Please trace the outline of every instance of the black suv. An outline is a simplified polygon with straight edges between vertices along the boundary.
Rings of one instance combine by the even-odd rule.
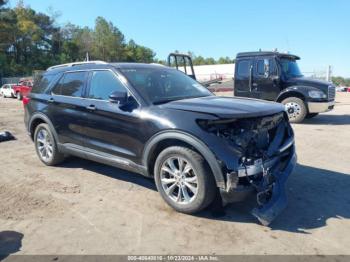
[[[73,155],[136,172],[155,179],[157,188],[164,200],[176,210],[186,213],[198,212],[213,202],[214,198],[221,196],[223,204],[241,200],[250,193],[257,192],[257,201],[259,205],[252,213],[264,224],[268,224],[282,211],[286,204],[284,183],[296,164],[293,132],[283,106],[277,103],[244,98],[217,97],[197,82],[180,71],[160,65],[128,63],[109,63],[95,62],[75,63],[51,67],[36,80],[31,93],[23,101],[25,108],[25,124],[29,134],[34,141],[37,154],[42,162],[47,165],[55,165],[64,160],[65,156]]]

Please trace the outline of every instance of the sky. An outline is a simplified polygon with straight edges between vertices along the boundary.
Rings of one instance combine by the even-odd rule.
[[[303,72],[325,70],[329,64],[333,67],[333,74],[350,78],[350,21],[349,17],[350,5],[350,0],[296,0],[292,1],[272,0],[135,0],[131,1],[123,0],[24,0],[25,5],[28,5],[37,11],[47,13],[50,7],[61,14],[57,21],[61,25],[70,22],[77,25],[93,27],[96,16],[102,16],[110,21],[122,31],[127,40],[133,39],[139,44],[152,48],[156,52],[158,59],[165,59],[169,53],[175,50],[182,52],[192,51],[197,55],[218,58],[222,56],[228,56],[234,58],[238,52],[277,49],[281,51],[288,51],[301,57],[299,64]],[[11,0],[10,5],[14,6],[17,0]]]

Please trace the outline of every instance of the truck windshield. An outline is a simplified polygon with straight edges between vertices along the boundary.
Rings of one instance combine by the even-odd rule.
[[[298,77],[302,77],[303,76],[296,61],[292,59],[282,58],[281,57],[280,62],[283,74],[288,78]]]
[[[172,101],[190,98],[208,96],[214,95],[211,92],[196,81],[179,71],[172,69],[168,69],[164,67],[152,68],[145,67],[143,68],[122,68],[121,71],[138,92],[149,102],[155,104],[167,103]]]

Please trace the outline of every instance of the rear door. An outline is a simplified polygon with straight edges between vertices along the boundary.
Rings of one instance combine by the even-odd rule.
[[[248,58],[244,58],[246,59],[241,59],[237,61],[235,72],[235,85],[234,90],[235,96],[247,97],[251,97],[250,82],[250,75],[253,69],[253,60]]]
[[[86,112],[88,120],[88,124],[84,129],[84,135],[87,137],[85,143],[87,148],[94,150],[96,154],[107,156],[113,155],[118,157],[130,159],[133,161],[137,161],[140,151],[143,147],[143,143],[140,134],[142,134],[142,124],[143,120],[139,117],[139,105],[124,84],[120,80],[117,74],[111,70],[95,70],[90,73],[89,81],[85,103]],[[126,108],[121,109],[118,104],[109,101],[109,95],[116,91],[127,91],[130,95],[129,97],[130,105]]]
[[[85,89],[88,72],[82,71],[76,71],[74,72],[69,72],[65,73],[51,91],[51,94],[48,98],[48,108],[47,113],[54,126],[58,136],[59,142],[62,144],[73,144],[83,146],[84,142],[83,132],[83,128],[86,124],[86,115],[82,96]]]

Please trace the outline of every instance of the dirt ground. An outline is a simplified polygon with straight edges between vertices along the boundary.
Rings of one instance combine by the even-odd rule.
[[[24,130],[22,104],[14,99],[0,99],[0,130],[10,130],[18,140],[0,143],[0,253],[9,252],[20,254],[274,254],[350,254],[350,94],[338,93],[335,110],[295,126],[298,160],[298,165],[288,182],[289,206],[270,227],[261,226],[249,213],[254,204],[252,200],[226,207],[226,216],[216,217],[209,211],[193,216],[176,213],[164,203],[156,191],[152,181],[141,176],[114,168],[75,158],[71,158],[59,167],[46,167],[38,160],[32,143]],[[10,234],[14,243],[9,243],[5,241]]]

